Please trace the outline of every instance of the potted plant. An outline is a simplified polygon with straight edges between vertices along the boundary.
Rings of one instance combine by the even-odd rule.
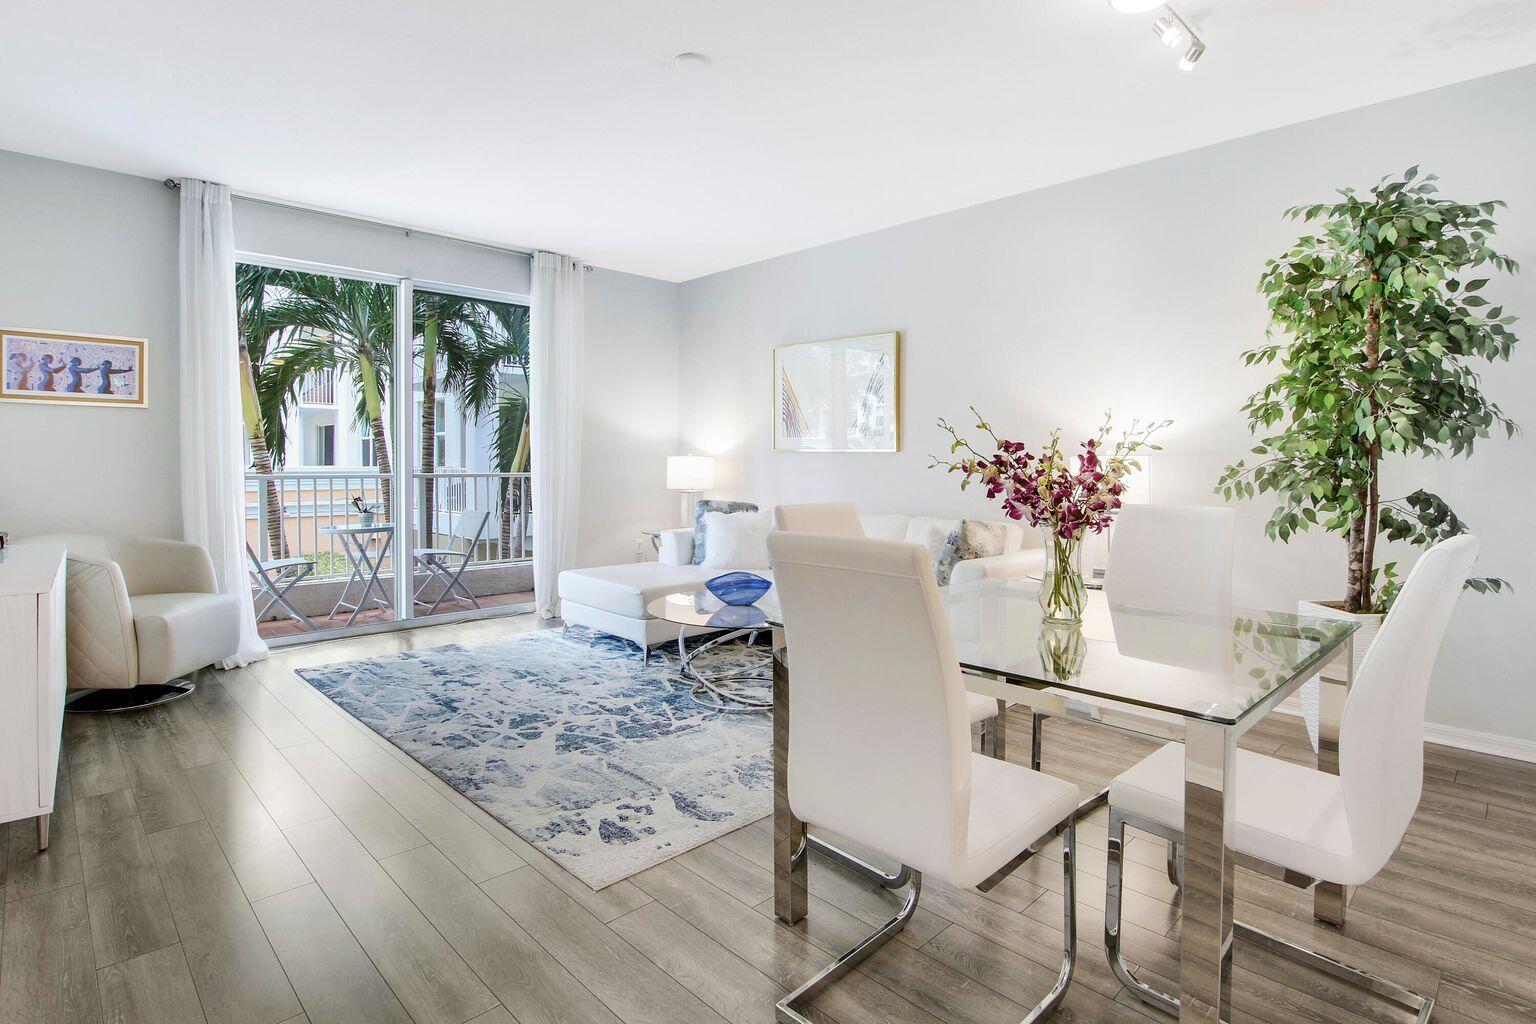
[[[351,498],[351,503],[358,512],[360,519],[360,526],[364,528],[371,528],[374,524],[375,517],[378,510],[378,504],[366,501],[363,496],[359,495]]]
[[[1399,497],[1381,495],[1381,461],[1390,456],[1470,456],[1476,441],[1498,426],[1512,436],[1518,428],[1483,393],[1473,361],[1506,360],[1517,339],[1508,327],[1516,319],[1480,294],[1489,281],[1478,270],[1513,273],[1518,264],[1491,248],[1498,202],[1463,204],[1438,197],[1435,177],[1412,167],[1400,178],[1384,178],[1363,195],[1343,188],[1339,202],[1292,208],[1286,216],[1318,225],[1281,256],[1267,262],[1259,286],[1271,312],[1270,340],[1243,355],[1244,365],[1278,365],[1279,373],[1244,405],[1251,432],[1261,437],[1247,458],[1225,468],[1216,490],[1229,501],[1271,492],[1277,503],[1265,531],[1282,542],[1317,525],[1346,539],[1345,593],[1342,599],[1300,602],[1302,613],[1349,618],[1361,623],[1354,646],[1357,667],[1400,587],[1396,562],[1378,563],[1377,540],[1404,541],[1423,548],[1467,529],[1442,498],[1421,489]],[[1315,682],[1302,692],[1313,742],[1317,742],[1317,690]],[[1466,586],[1483,594],[1502,590],[1505,580],[1470,579]]]
[[[1109,527],[1121,506],[1125,478],[1140,467],[1135,455],[1142,450],[1161,450],[1149,438],[1172,421],[1164,421],[1144,426],[1135,423],[1111,444],[1112,424],[1108,413],[1097,435],[1079,443],[1080,452],[1071,456],[1062,449],[1060,429],[1053,431],[1038,455],[1022,443],[999,437],[973,406],[977,429],[989,435],[994,452],[983,455],[942,418],[937,425],[952,437],[949,455],[964,452],[959,462],[932,456],[931,467],[962,473],[962,491],[976,478],[984,484],[988,498],[1000,498],[1005,514],[1015,520],[1026,520],[1043,533],[1046,562],[1040,590],[1040,601],[1046,623],[1071,626],[1080,623],[1087,594],[1081,566],[1082,540]]]

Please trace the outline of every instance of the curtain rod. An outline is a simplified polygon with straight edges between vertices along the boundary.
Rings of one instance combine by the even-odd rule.
[[[274,208],[322,216],[333,219],[402,231],[407,235],[424,235],[499,253],[534,258],[534,251],[458,237],[421,229],[398,223],[377,220],[320,207],[302,205],[231,190],[232,197],[248,202],[269,206]],[[180,188],[180,182],[176,179],[168,177],[163,180],[164,187],[174,190]],[[582,269],[590,273],[594,268],[591,264],[581,263]]]

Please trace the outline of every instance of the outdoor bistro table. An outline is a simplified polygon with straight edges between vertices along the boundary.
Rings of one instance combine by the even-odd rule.
[[[352,609],[346,625],[351,626],[372,597],[373,603],[385,611],[393,607],[386,589],[379,581],[380,572],[393,540],[394,525],[386,523],[376,523],[370,526],[328,526],[320,529],[320,533],[336,537],[340,542],[351,567],[351,572],[330,614],[334,616],[342,608]],[[362,591],[355,603],[347,599],[353,584],[362,581]],[[383,542],[376,553],[369,551],[375,537],[381,538]]]
[[[1102,592],[1091,592],[1082,626],[1065,628],[1044,624],[1035,581],[983,580],[940,590],[960,663],[971,691],[1030,707],[1037,723],[1043,715],[1086,717],[1138,733],[1183,741],[1185,768],[1184,868],[1180,941],[1180,1020],[1212,1024],[1229,1018],[1234,866],[1235,754],[1238,738],[1332,661],[1342,679],[1323,678],[1318,769],[1338,774],[1338,727],[1353,674],[1353,622],[1237,608],[1110,604]],[[790,664],[775,590],[756,604],[774,635],[773,724],[775,916],[787,923],[799,922],[807,913],[807,848],[815,848],[893,885],[903,876],[884,872],[812,836],[788,806]],[[1342,886],[1317,883],[1313,913],[1322,920],[1343,924],[1345,897]],[[1103,802],[1100,793],[1084,803],[1085,810]]]

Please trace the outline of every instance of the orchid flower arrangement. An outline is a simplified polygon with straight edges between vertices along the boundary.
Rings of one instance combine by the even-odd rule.
[[[1171,419],[1143,425],[1136,421],[1112,443],[1113,421],[1109,413],[1096,435],[1079,443],[1080,452],[1070,456],[1063,448],[1060,428],[1052,432],[1038,455],[1022,443],[999,437],[973,406],[977,429],[986,432],[995,450],[990,456],[979,451],[942,418],[937,425],[953,438],[949,454],[965,453],[958,462],[933,456],[930,467],[963,473],[962,490],[977,480],[985,487],[988,499],[1000,498],[1005,515],[1048,531],[1062,540],[1076,542],[1108,528],[1122,504],[1126,478],[1139,469],[1138,452],[1162,450],[1150,437],[1171,424]]]
[[[1127,477],[1140,468],[1138,452],[1161,450],[1150,438],[1171,423],[1171,419],[1143,425],[1136,421],[1116,438],[1110,413],[1095,435],[1077,444],[1080,450],[1072,454],[1063,448],[1061,429],[1054,430],[1038,453],[1019,443],[999,436],[973,406],[977,429],[989,436],[994,452],[984,455],[943,418],[937,425],[952,437],[949,456],[962,455],[958,461],[933,456],[930,467],[963,474],[961,490],[978,480],[985,487],[988,499],[999,499],[1008,518],[1025,521],[1047,533],[1046,564],[1041,582],[1040,601],[1047,623],[1072,624],[1080,623],[1087,589],[1081,575],[1080,541],[1107,529],[1122,506]]]

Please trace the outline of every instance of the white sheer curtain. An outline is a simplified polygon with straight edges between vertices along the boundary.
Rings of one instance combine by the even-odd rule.
[[[530,353],[531,394],[531,431],[534,570],[536,606],[540,615],[547,618],[558,615],[557,577],[560,571],[575,565],[581,462],[582,390],[584,334],[583,319],[583,267],[571,257],[540,251],[533,257]]]
[[[239,595],[242,618],[238,651],[222,665],[232,669],[265,657],[268,648],[257,632],[246,564],[244,466],[235,299],[235,256],[230,195],[227,186],[191,179],[180,180],[180,425],[183,531],[186,540],[203,546],[210,554],[220,592]]]

